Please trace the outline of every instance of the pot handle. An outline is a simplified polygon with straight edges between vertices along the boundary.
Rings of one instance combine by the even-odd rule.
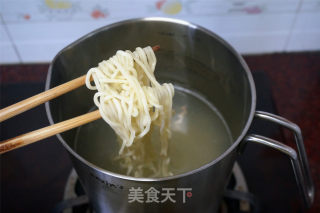
[[[260,111],[256,111],[255,116],[256,118],[260,118],[280,125],[292,131],[294,135],[298,153],[292,148],[278,141],[259,135],[251,134],[245,137],[244,142],[253,142],[265,145],[280,151],[290,157],[291,162],[294,172],[296,181],[300,192],[304,199],[305,204],[309,208],[312,204],[314,200],[314,186],[311,175],[304,145],[301,131],[299,127],[295,124],[284,118],[270,113]]]

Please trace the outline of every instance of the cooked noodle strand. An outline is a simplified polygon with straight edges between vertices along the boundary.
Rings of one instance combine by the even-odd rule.
[[[169,83],[160,84],[155,78],[154,73],[156,62],[156,57],[151,47],[142,48],[138,47],[134,52],[120,50],[112,57],[99,63],[98,67],[92,68],[88,71],[86,78],[86,87],[92,90],[97,90],[94,96],[94,103],[98,107],[102,117],[112,128],[118,136],[121,142],[121,146],[118,158],[122,167],[127,170],[127,175],[132,175],[138,177],[145,177],[148,172],[152,176],[166,176],[171,174],[168,169],[170,160],[168,157],[168,141],[171,135],[170,126],[172,107],[172,100],[174,93],[173,85]],[[151,135],[157,125],[160,132],[160,136],[161,146],[159,155],[157,156],[151,142]],[[89,81],[92,77],[94,85]]]

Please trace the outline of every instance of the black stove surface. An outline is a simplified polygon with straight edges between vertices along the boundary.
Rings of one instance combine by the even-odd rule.
[[[63,195],[67,178],[72,168],[68,155],[56,137],[52,137],[31,145],[12,151],[0,156],[1,164],[1,212],[51,212],[57,204],[63,199]],[[299,196],[290,162],[284,155],[261,145],[253,144],[248,144],[243,153],[239,156],[238,161],[245,175],[250,191],[260,203],[260,208],[261,212],[300,212],[302,204]],[[44,105],[42,105],[4,122],[0,124],[0,141],[8,138],[49,125],[46,115]],[[44,83],[34,84],[1,84],[1,93],[0,108],[4,107],[36,94],[44,90]],[[254,79],[256,84],[257,94],[257,110],[265,111],[277,114],[273,101],[268,76],[263,72],[253,72]],[[283,142],[282,130],[272,124],[255,120],[250,131],[251,133],[260,134]]]

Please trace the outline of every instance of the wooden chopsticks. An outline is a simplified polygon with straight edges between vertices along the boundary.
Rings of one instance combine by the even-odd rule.
[[[0,122],[1,122],[17,115],[28,110],[48,101],[57,97],[61,95],[69,92],[85,84],[85,81],[86,75],[85,75],[75,79],[48,90],[31,97],[12,105],[0,110]]]
[[[0,154],[7,152],[12,150],[38,141],[54,135],[71,129],[85,124],[101,118],[101,116],[98,110],[61,122],[27,133],[4,141],[0,142]],[[55,98],[61,95],[69,92],[85,84],[86,75],[85,75],[75,79],[43,92],[24,100],[0,110],[0,122],[1,122],[30,109]],[[157,45],[151,48],[156,52],[161,46]]]
[[[15,137],[4,141],[0,142],[0,154],[7,152],[43,139],[79,126],[93,121],[102,117],[97,109],[96,111],[89,113],[61,122]],[[85,84],[86,75],[80,77],[43,92],[0,110],[0,122],[1,122],[12,117],[30,109],[57,97],[61,95],[69,92]]]
[[[49,137],[54,135],[71,129],[80,126],[98,119],[102,117],[101,116],[98,110],[92,112],[61,122],[52,125],[21,135],[1,142],[0,147],[0,154],[4,153],[23,146],[30,144]]]

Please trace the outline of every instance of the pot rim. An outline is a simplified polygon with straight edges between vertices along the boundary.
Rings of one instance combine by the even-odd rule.
[[[215,38],[230,50],[239,61],[246,73],[248,80],[250,88],[251,94],[251,106],[250,113],[247,120],[244,128],[241,133],[232,145],[225,151],[221,155],[210,162],[196,169],[180,174],[172,176],[157,178],[139,178],[120,174],[109,171],[95,165],[85,159],[72,149],[66,142],[62,137],[60,133],[56,135],[65,148],[78,160],[79,160],[87,166],[92,168],[98,172],[114,177],[131,181],[151,182],[158,181],[164,181],[176,179],[180,178],[197,173],[217,163],[231,153],[236,148],[246,135],[248,130],[251,125],[254,115],[256,107],[256,91],[254,81],[249,68],[244,60],[240,54],[227,42],[219,36],[211,31],[205,28],[195,24],[182,20],[170,18],[156,17],[147,17],[145,18],[140,18],[130,19],[118,22],[104,26],[93,31],[87,34],[75,41],[70,44],[58,52],[50,64],[47,75],[45,90],[50,89],[50,85],[52,73],[52,67],[54,63],[61,53],[70,48],[71,48],[84,40],[101,31],[109,29],[118,26],[129,23],[140,22],[147,22],[151,21],[160,22],[167,22],[174,23],[187,26],[191,28],[200,30],[205,33]],[[54,125],[53,119],[51,113],[49,102],[46,102],[45,105],[46,112],[50,125]]]

